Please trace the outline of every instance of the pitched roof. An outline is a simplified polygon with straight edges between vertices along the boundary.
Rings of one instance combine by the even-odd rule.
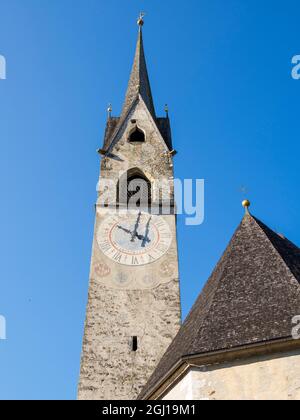
[[[184,357],[223,350],[228,350],[242,346],[290,337],[292,328],[292,318],[300,313],[300,249],[288,240],[275,233],[259,220],[247,213],[236,231],[227,248],[174,340],[161,360],[149,381],[141,393],[140,398],[144,396]]]
[[[104,150],[108,150],[111,144],[112,138],[112,137],[119,122],[120,118],[118,117],[109,117],[107,121],[106,126],[103,146]]]
[[[126,95],[124,103],[121,117],[126,116],[132,105],[140,94],[148,109],[153,117],[155,118],[155,112],[151,90],[148,74],[144,50],[143,42],[142,27],[140,26],[139,30],[137,43],[134,61],[129,81]]]
[[[168,117],[166,118],[157,118],[156,120],[157,126],[169,150],[173,150],[172,139],[170,121]]]

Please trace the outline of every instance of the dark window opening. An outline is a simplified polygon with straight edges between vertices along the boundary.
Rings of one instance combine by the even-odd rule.
[[[151,183],[141,171],[137,170],[135,173],[130,176],[128,173],[121,177],[117,185],[117,202],[122,205],[127,205],[127,207],[134,208],[144,206],[148,207],[151,203],[152,195],[152,190]]]
[[[139,176],[133,176],[128,178],[127,185],[127,204],[131,205],[131,203],[135,204],[139,207],[143,204],[151,204],[151,186],[150,182],[146,179]]]
[[[137,336],[133,336],[132,339],[132,351],[135,352],[138,350],[138,340]]]
[[[138,143],[145,142],[145,136],[144,132],[137,127],[136,128],[132,133],[129,138],[129,142]]]

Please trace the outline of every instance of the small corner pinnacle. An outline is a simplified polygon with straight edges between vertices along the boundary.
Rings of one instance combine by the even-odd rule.
[[[167,119],[169,116],[169,108],[167,103],[165,106],[165,110],[164,108],[166,115]]]
[[[112,114],[112,106],[111,102],[108,106],[107,110],[108,118],[109,120],[111,118]]]

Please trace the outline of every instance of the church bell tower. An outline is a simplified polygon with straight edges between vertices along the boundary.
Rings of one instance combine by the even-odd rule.
[[[139,29],[136,51],[125,100],[120,117],[113,117],[109,110],[103,148],[98,151],[102,157],[96,209],[94,238],[92,252],[89,289],[78,392],[78,400],[117,400],[136,399],[179,329],[181,321],[174,188],[173,157],[175,153],[172,146],[170,123],[167,110],[164,119],[156,116],[145,59],[143,43],[143,15],[138,20]]]

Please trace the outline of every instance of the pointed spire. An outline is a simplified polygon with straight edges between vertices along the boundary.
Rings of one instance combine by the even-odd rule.
[[[104,149],[107,150],[110,148],[126,120],[132,107],[136,104],[140,98],[143,102],[148,109],[155,123],[163,138],[168,149],[173,153],[172,140],[170,125],[168,115],[164,118],[157,118],[156,116],[150,84],[148,74],[145,56],[143,44],[143,37],[142,30],[144,23],[144,13],[141,13],[138,19],[137,23],[139,27],[137,44],[136,49],[133,66],[131,72],[125,99],[120,117],[108,117],[107,126],[104,141]]]
[[[155,117],[155,112],[151,90],[147,69],[143,43],[143,39],[142,28],[144,24],[144,20],[143,19],[144,15],[142,12],[138,20],[139,31],[134,61],[127,90],[125,101],[123,106],[122,115],[123,118],[126,115],[134,101],[135,101],[140,94],[142,98],[153,117]]]

